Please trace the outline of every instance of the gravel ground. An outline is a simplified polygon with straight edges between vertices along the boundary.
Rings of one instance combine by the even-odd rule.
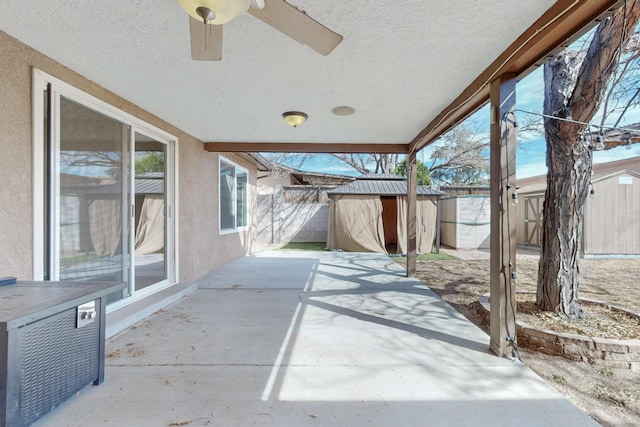
[[[640,425],[640,373],[627,370],[609,368],[523,350],[522,358],[531,368],[569,398],[575,404],[604,426],[627,426]],[[418,278],[459,311],[487,331],[487,326],[476,311],[478,296],[489,292],[489,251],[455,251],[444,249],[442,250],[461,259],[441,261],[418,261]],[[617,258],[613,259],[580,259],[581,278],[580,296],[622,306],[640,313],[640,286],[637,281],[640,276],[640,259]],[[538,255],[535,251],[519,249],[516,261],[518,276],[517,289],[535,291],[537,277]]]

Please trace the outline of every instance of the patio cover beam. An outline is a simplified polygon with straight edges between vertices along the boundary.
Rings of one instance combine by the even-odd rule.
[[[407,162],[407,213],[407,263],[406,268],[407,277],[416,277],[417,264],[417,170],[416,153],[413,152],[408,155]]]
[[[507,73],[521,76],[541,64],[578,37],[587,29],[594,25],[594,21],[601,19],[623,4],[622,0],[559,0],[517,39],[450,104],[409,143],[409,151],[418,151],[433,142],[443,134],[475,111],[489,100],[490,82]]]
[[[205,150],[212,152],[272,152],[295,153],[373,153],[381,154],[394,153],[406,154],[408,151],[408,144],[396,144],[356,143],[297,143],[275,142],[206,142],[204,145]]]

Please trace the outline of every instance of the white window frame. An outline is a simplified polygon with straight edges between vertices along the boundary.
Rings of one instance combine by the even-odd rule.
[[[217,179],[218,177],[218,183],[216,191],[218,192],[218,226],[219,234],[222,235],[236,233],[247,230],[249,227],[248,209],[249,199],[249,171],[235,162],[223,156],[219,156]],[[221,197],[223,196],[220,188],[221,184],[220,175],[221,165],[224,161],[226,165],[231,166],[235,169],[234,174],[234,178],[233,195],[231,199],[235,202],[237,199],[237,171],[241,171],[245,173],[247,177],[247,200],[244,207],[246,210],[245,216],[247,219],[247,224],[238,228],[237,223],[238,216],[237,213],[237,203],[233,203],[234,223],[234,227],[225,229],[222,228],[222,208],[221,210],[222,202]]]
[[[53,101],[53,110],[59,109],[59,97],[62,96],[79,104],[120,122],[130,127],[132,144],[136,132],[153,138],[167,146],[166,164],[173,166],[167,168],[165,179],[166,187],[167,245],[166,260],[168,269],[168,279],[156,285],[134,293],[134,284],[132,280],[133,268],[130,268],[129,276],[132,296],[110,305],[111,310],[138,300],[151,292],[155,292],[179,282],[179,244],[178,237],[179,233],[178,156],[178,138],[171,134],[132,115],[61,80],[35,68],[32,73],[33,156],[33,280],[43,280],[45,264],[45,225],[43,221],[46,207],[44,193],[46,163],[45,152],[44,106],[42,95],[50,84]],[[51,131],[55,141],[59,136],[58,124],[54,119]],[[52,252],[57,256],[56,247],[59,243],[52,239]],[[54,164],[49,176],[55,176],[58,165]],[[128,216],[131,206],[123,206]],[[55,201],[52,216],[57,216]],[[56,217],[52,223],[58,222]]]

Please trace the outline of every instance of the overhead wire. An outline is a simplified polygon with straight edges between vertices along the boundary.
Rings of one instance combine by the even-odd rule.
[[[508,56],[501,63],[485,81],[486,82],[465,99],[459,102],[455,107],[450,109],[432,128],[438,128],[455,111],[463,106],[481,92],[487,85],[491,83],[502,70],[502,68],[518,55],[523,48],[542,32],[569,13],[572,9],[580,3],[580,0],[575,0],[555,16],[534,32],[525,40]],[[427,139],[427,134],[418,139],[411,149],[410,152],[416,151],[415,146],[426,139]]]
[[[587,129],[594,127],[600,134],[605,130],[612,130],[640,134],[640,130],[619,125],[619,118],[614,126],[606,126],[602,123],[598,125],[582,122],[568,118],[564,118],[546,114],[533,112],[520,109],[513,109],[508,111],[501,117],[501,121],[504,125],[504,132],[501,125],[501,145],[504,144],[506,155],[505,167],[506,171],[506,181],[503,186],[502,168],[500,171],[500,177],[502,200],[507,200],[505,208],[507,233],[511,233],[510,208],[508,193],[512,187],[510,181],[510,160],[509,151],[510,123],[516,128],[515,112],[519,111],[549,119],[563,121],[583,125]],[[517,276],[512,257],[512,240],[510,234],[507,245],[508,255],[508,272],[503,264],[500,273],[504,279],[505,297],[508,301],[508,307],[505,303],[505,316],[504,320],[507,339],[512,345],[512,356],[522,362],[517,341],[517,327],[516,312],[513,295],[513,282],[517,280]],[[627,0],[624,0],[624,9],[623,26],[618,55],[622,55],[623,48],[622,41],[627,30]],[[504,217],[501,218],[501,245],[504,245],[504,234],[505,230]],[[509,307],[513,318],[513,324],[509,325]],[[516,188],[512,194],[513,199],[517,201]],[[504,254],[504,246],[500,250]],[[508,195],[505,199],[505,190]],[[636,94],[640,93],[640,88]],[[602,66],[599,62],[598,67]]]
[[[595,127],[601,131],[606,130],[610,130],[633,133],[640,135],[640,129],[624,126],[615,126],[598,125],[585,122],[578,121],[570,118],[565,118],[542,113],[534,112],[521,109],[514,109],[513,112],[520,112],[545,118],[577,124],[583,125],[587,127]]]
[[[576,1],[567,7],[553,19],[548,22],[542,27],[538,29],[526,40],[507,57],[490,77],[486,80],[484,85],[482,85],[476,91],[447,112],[433,127],[438,127],[456,110],[472,99],[485,88],[484,87],[494,79],[501,67],[502,67],[507,63],[529,42],[542,31],[573,9],[578,2]],[[539,113],[535,113],[522,110],[518,110],[526,113],[538,115],[555,119],[567,121],[579,124],[589,125],[589,124],[577,121],[573,121],[569,119],[564,119],[552,116],[546,116]],[[627,21],[626,12],[627,0],[624,0],[624,6],[625,10],[624,15],[624,21],[623,38],[627,28]],[[411,152],[415,151],[415,146],[427,138],[426,135],[417,140],[417,144],[409,151]],[[598,126],[602,129],[626,129],[617,127]],[[633,131],[637,130],[631,129]]]

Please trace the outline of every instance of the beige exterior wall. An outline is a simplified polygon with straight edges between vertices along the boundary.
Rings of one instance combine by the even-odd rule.
[[[230,155],[225,157],[249,170],[250,194],[249,231],[220,236],[218,230],[218,154],[205,152],[201,141],[191,136],[122,98],[112,93],[0,31],[0,261],[0,276],[14,276],[25,280],[32,279],[33,263],[33,226],[32,73],[32,68],[37,68],[134,116],[178,137],[179,173],[179,248],[180,282],[191,281],[228,262],[251,252],[252,237],[255,233],[255,226],[252,221],[255,212],[256,178],[256,168],[236,156]]]
[[[584,210],[583,254],[587,256],[628,255],[640,255],[640,177],[635,173],[620,172],[592,180],[594,194],[587,197]],[[518,205],[517,224],[517,244],[527,244],[527,239],[525,235],[525,210],[528,206],[526,202],[528,198],[544,200],[544,193],[536,191],[530,193],[518,193],[521,201]],[[542,206],[540,202],[540,224],[542,220]]]
[[[594,194],[589,196],[585,205],[584,234],[583,252],[588,255],[605,255],[609,254],[630,255],[640,255],[640,178],[636,175],[621,173],[593,182]]]
[[[490,222],[490,200],[488,196],[476,195],[469,196],[461,196],[445,199],[441,199],[440,203],[441,215],[441,243],[450,247],[457,249],[470,249],[489,248]]]
[[[288,174],[279,174],[275,172],[271,174],[263,177],[258,180],[258,190],[259,194],[273,194],[281,190],[282,187],[294,184],[293,178]]]

